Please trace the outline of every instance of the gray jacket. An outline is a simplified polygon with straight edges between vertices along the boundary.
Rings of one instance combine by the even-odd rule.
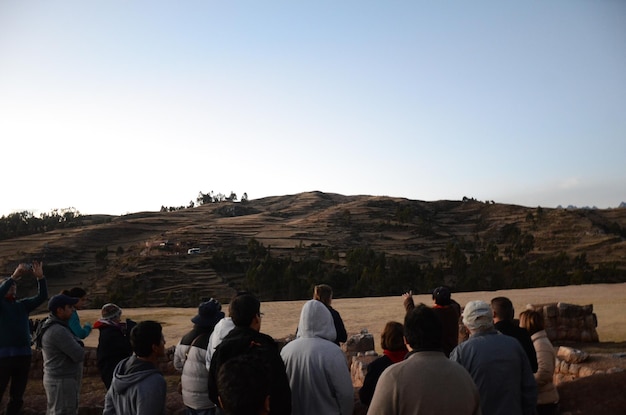
[[[74,378],[79,379],[82,377],[83,363],[85,354],[83,343],[73,335],[66,321],[64,321],[51,314],[43,323],[41,340],[43,359],[44,378]]]
[[[150,362],[143,361],[132,355],[119,363],[115,368],[111,386],[106,394],[103,415],[124,415],[128,414],[141,415],[159,415],[165,413],[165,407],[167,387],[166,382],[160,371]]]
[[[469,340],[461,343],[451,352],[450,359],[459,363],[467,369],[479,389],[482,413],[486,414],[503,415],[530,415],[534,414],[537,401],[537,388],[529,360],[523,348],[515,338],[500,333],[494,329],[489,331],[475,333],[470,336]]]
[[[354,390],[348,365],[344,354],[334,342],[336,335],[336,331],[331,313],[323,303],[317,300],[309,300],[302,309],[298,327],[297,339],[290,342],[281,349],[281,356],[285,364],[292,395],[292,413],[303,415],[352,415],[354,406]]]

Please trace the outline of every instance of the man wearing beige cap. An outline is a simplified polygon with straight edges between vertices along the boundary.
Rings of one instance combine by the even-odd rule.
[[[493,317],[490,305],[483,301],[469,301],[463,312],[463,323],[470,332],[470,338],[466,341],[459,344],[451,353],[450,359],[459,363],[470,373],[479,390],[482,412],[486,415],[530,415],[534,414],[537,397],[537,389],[533,374],[527,357],[523,349],[517,340],[509,336],[504,335],[495,330],[493,323]]]

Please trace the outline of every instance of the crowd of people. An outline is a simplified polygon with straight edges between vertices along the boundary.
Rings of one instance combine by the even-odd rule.
[[[357,397],[370,414],[406,415],[451,413],[472,415],[483,414],[541,415],[557,414],[559,397],[553,382],[555,352],[545,331],[542,313],[524,310],[516,321],[512,303],[507,297],[496,297],[490,302],[470,301],[463,308],[452,298],[450,288],[441,285],[432,292],[432,305],[414,304],[412,292],[403,293],[404,320],[386,322],[380,338],[383,354],[371,363]],[[340,313],[332,307],[332,287],[322,284],[314,287],[312,298],[302,306],[295,338],[280,349],[274,339],[261,331],[263,316],[259,299],[250,292],[239,292],[229,301],[227,317],[217,299],[208,299],[200,304],[189,331],[176,344],[172,365],[180,372],[180,385],[185,415],[297,415],[330,414],[350,415],[354,412],[355,394],[347,359],[340,345],[348,339]],[[102,306],[100,319],[93,324],[81,324],[77,310],[85,308],[87,292],[78,286],[49,298],[42,262],[30,264],[20,264],[0,286],[0,402],[8,387],[9,393],[6,415],[20,414],[30,370],[33,346],[42,351],[47,414],[77,414],[85,356],[83,340],[98,329],[97,366],[106,389],[103,414],[165,414],[167,385],[157,363],[165,356],[165,340],[161,324],[150,320],[138,322],[122,318],[122,309],[112,302]],[[38,293],[33,297],[17,299],[17,282],[26,275],[37,278]],[[47,300],[49,314],[31,337],[28,316]]]

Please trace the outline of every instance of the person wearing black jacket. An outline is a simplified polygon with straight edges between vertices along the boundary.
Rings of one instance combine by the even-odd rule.
[[[136,323],[128,318],[126,321],[121,321],[122,309],[115,304],[109,303],[103,306],[101,312],[102,318],[95,323],[93,328],[99,330],[99,340],[97,350],[97,365],[101,375],[102,380],[108,390],[111,385],[114,369],[119,362],[127,357],[131,356],[133,352],[130,341],[130,333]]]
[[[338,346],[347,341],[347,332],[343,321],[338,311],[337,311],[331,306],[333,293],[332,288],[326,284],[315,285],[313,299],[320,301],[326,305],[331,314],[337,335],[335,342]]]
[[[383,355],[369,364],[367,368],[367,373],[363,381],[363,385],[359,390],[359,399],[365,406],[370,404],[378,381],[382,373],[385,369],[393,364],[403,361],[406,356],[408,351],[404,342],[404,329],[403,324],[395,321],[388,321],[381,333],[381,346],[383,350]]]
[[[235,326],[219,345],[212,357],[210,365],[208,383],[209,397],[212,402],[219,403],[219,391],[217,379],[221,365],[233,358],[245,354],[253,354],[259,357],[266,366],[270,377],[269,391],[270,399],[270,415],[291,415],[291,391],[284,364],[277,345],[273,338],[260,332],[262,314],[260,310],[260,302],[256,297],[250,294],[244,294],[234,297],[229,307],[229,313]]]
[[[503,334],[517,339],[522,346],[528,357],[531,368],[533,373],[537,372],[538,368],[538,363],[535,349],[530,335],[528,331],[520,326],[514,319],[514,308],[512,302],[507,297],[496,297],[491,300],[491,308],[493,312],[493,319],[496,330]]]

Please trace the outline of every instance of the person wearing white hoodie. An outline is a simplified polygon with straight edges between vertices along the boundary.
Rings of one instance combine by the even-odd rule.
[[[310,300],[304,304],[301,313],[298,328],[297,338],[285,345],[281,351],[281,356],[285,364],[292,393],[292,415],[352,415],[354,405],[354,392],[350,373],[344,353],[335,343],[336,333],[331,313],[324,304],[316,300]]]

